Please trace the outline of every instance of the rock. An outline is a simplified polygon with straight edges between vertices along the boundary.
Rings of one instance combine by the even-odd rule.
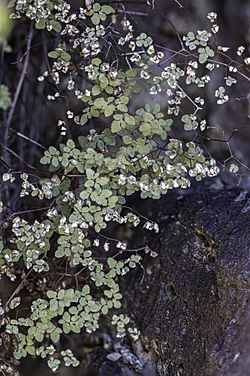
[[[99,370],[98,376],[136,376],[136,374],[128,368],[122,364],[120,363],[116,363],[109,361],[105,361],[107,362],[104,362]]]
[[[249,346],[250,342],[249,281],[250,211],[245,209],[249,207],[249,195],[237,189],[215,190],[205,184],[201,184],[198,190],[186,195],[171,193],[152,205],[151,215],[160,225],[160,233],[148,239],[148,245],[154,251],[158,252],[158,257],[144,261],[145,272],[136,271],[128,277],[124,291],[128,312],[133,318],[141,333],[141,344],[144,350],[135,346],[135,353],[142,360],[147,352],[152,359],[152,371],[151,376],[247,376],[250,368]],[[150,203],[146,202],[143,211],[147,216]],[[158,371],[153,371],[155,365]]]

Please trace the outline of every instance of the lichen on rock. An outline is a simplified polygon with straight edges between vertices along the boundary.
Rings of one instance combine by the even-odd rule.
[[[145,263],[145,272],[141,283],[142,275],[137,270],[129,280],[130,290],[127,285],[126,301],[141,332],[141,340],[147,351],[157,357],[155,375],[168,376],[246,376],[249,369],[249,358],[247,354],[249,349],[249,307],[248,303],[249,291],[249,253],[250,237],[249,233],[250,213],[243,210],[249,198],[247,193],[242,200],[237,200],[242,191],[234,189],[213,190],[211,186],[203,185],[196,190],[183,196],[173,193],[152,206],[152,217],[157,215],[161,230],[158,236],[148,239],[150,248],[158,253],[158,257]]]

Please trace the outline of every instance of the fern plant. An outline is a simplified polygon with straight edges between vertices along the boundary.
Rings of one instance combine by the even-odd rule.
[[[12,12],[11,17],[18,23],[24,20],[36,29],[36,33],[52,33],[57,43],[48,54],[50,68],[37,77],[38,86],[45,81],[51,83],[52,92],[45,98],[55,104],[61,98],[68,98],[64,118],[58,118],[57,125],[65,141],[46,150],[40,161],[49,171],[49,177],[45,178],[24,171],[20,172],[6,171],[2,176],[2,185],[15,184],[17,179],[21,182],[20,196],[23,200],[40,199],[42,215],[31,223],[25,220],[25,213],[15,214],[9,218],[5,218],[5,202],[1,204],[2,219],[1,226],[8,229],[8,235],[0,241],[0,274],[4,280],[9,279],[13,284],[13,291],[5,303],[0,304],[0,318],[1,332],[6,334],[2,340],[2,346],[6,346],[6,338],[11,338],[13,355],[17,360],[30,355],[46,359],[50,368],[55,372],[62,362],[67,366],[77,367],[80,363],[70,349],[61,347],[61,336],[73,333],[91,333],[98,330],[101,316],[109,317],[117,332],[118,338],[130,333],[134,339],[138,338],[138,331],[130,325],[130,319],[122,312],[122,297],[119,286],[119,280],[132,269],[141,264],[144,253],[149,253],[153,257],[158,256],[143,243],[139,249],[131,249],[126,240],[107,237],[106,232],[113,224],[129,224],[134,227],[141,225],[147,230],[159,232],[158,225],[130,208],[126,204],[127,198],[138,192],[142,198],[158,199],[172,188],[189,188],[193,178],[199,181],[206,177],[215,177],[220,171],[215,160],[193,141],[185,141],[172,136],[175,131],[188,136],[196,132],[206,132],[206,119],[201,118],[206,103],[202,96],[203,88],[210,82],[210,73],[215,69],[225,70],[225,86],[220,85],[215,92],[215,101],[220,105],[229,100],[228,87],[236,84],[238,75],[248,79],[240,66],[250,64],[247,56],[240,63],[232,59],[230,64],[226,64],[219,59],[227,48],[218,45],[216,35],[219,28],[216,22],[217,15],[212,11],[208,16],[208,29],[189,33],[181,41],[181,49],[178,56],[184,56],[187,63],[183,65],[166,58],[165,50],[155,46],[151,36],[136,31],[128,19],[118,15],[113,7],[92,1],[89,5],[75,10],[64,0],[16,0],[9,3]],[[44,288],[32,292],[32,302],[21,290],[30,277],[35,277],[44,284]],[[142,91],[145,98],[152,98],[140,108],[135,108],[134,100]],[[81,135],[73,139],[68,136],[70,127],[76,127]],[[2,106],[6,110],[10,102],[7,89]],[[57,270],[60,264],[65,266],[65,271],[58,279]],[[201,95],[193,97],[188,92],[197,87]],[[72,277],[77,281],[80,276],[84,278],[72,288]],[[107,52],[108,48],[114,48],[113,61]],[[241,56],[245,48],[239,47],[236,55]],[[166,106],[161,105],[162,101],[164,97]],[[202,75],[204,67],[207,73]],[[54,278],[47,278],[52,273]]]

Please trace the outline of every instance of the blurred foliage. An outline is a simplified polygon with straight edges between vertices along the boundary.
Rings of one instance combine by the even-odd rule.
[[[9,17],[10,16],[10,12],[5,3],[6,2],[0,1],[0,44],[5,44],[6,41],[11,32],[13,26],[13,22],[12,21]]]
[[[5,85],[0,85],[0,109],[5,110],[7,110],[11,105],[11,98],[9,88]]]

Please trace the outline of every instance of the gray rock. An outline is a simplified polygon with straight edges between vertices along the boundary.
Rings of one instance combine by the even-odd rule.
[[[201,184],[198,191],[186,195],[170,194],[152,206],[152,218],[157,218],[161,230],[159,236],[154,236],[147,241],[150,248],[158,253],[157,259],[149,259],[144,263],[145,272],[130,274],[124,290],[129,314],[133,316],[136,324],[141,331],[141,343],[145,350],[135,348],[135,353],[142,360],[147,352],[149,357],[157,359],[151,362],[153,371],[155,361],[157,369],[150,375],[174,376],[248,376],[250,367],[249,347],[250,341],[249,284],[250,213],[247,209],[249,202],[249,195],[237,189],[218,191]],[[144,213],[150,209],[148,201],[144,208]]]

